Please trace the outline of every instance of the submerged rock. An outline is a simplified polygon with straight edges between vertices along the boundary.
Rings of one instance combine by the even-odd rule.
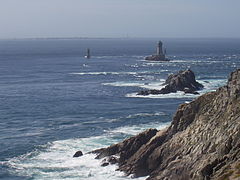
[[[147,95],[154,94],[152,95],[162,94],[175,93],[178,91],[182,91],[186,93],[197,94],[199,94],[195,91],[202,89],[204,86],[196,81],[194,73],[189,69],[184,71],[180,71],[176,74],[170,74],[164,84],[166,86],[160,90],[149,90],[141,91],[136,95]]]
[[[150,129],[133,137],[127,139],[119,143],[106,148],[96,150],[92,152],[97,154],[97,158],[103,158],[114,155],[119,156],[118,164],[120,171],[124,171],[127,175],[132,174],[136,177],[149,175],[147,180],[186,180],[190,179],[195,180],[221,179],[239,179],[240,175],[240,84],[240,68],[232,73],[226,86],[220,88],[215,92],[206,93],[190,103],[180,105],[176,113],[173,118],[171,125],[166,129],[159,131],[155,129]]]

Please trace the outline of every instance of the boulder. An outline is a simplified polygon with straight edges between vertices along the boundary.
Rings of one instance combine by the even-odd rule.
[[[110,164],[114,164],[118,163],[118,161],[117,157],[113,156],[109,156],[108,158],[108,156],[102,160],[101,165],[103,167],[108,166]]]
[[[82,151],[78,151],[72,156],[75,157],[79,157],[83,155]]]
[[[160,90],[150,90],[140,91],[137,95],[147,95],[154,94],[152,95],[162,94],[175,93],[178,91],[182,91],[186,93],[197,94],[197,92],[195,91],[202,89],[204,86],[196,81],[195,78],[194,72],[189,69],[184,71],[180,71],[176,74],[170,74],[164,84],[166,86]]]
[[[118,163],[118,159],[116,157],[112,156],[110,156],[107,160],[110,164],[114,164]]]
[[[199,93],[198,92],[188,88],[184,88],[184,90],[183,90],[185,94],[191,94],[198,95]]]
[[[100,165],[103,167],[108,166],[110,164],[108,162],[104,162]]]

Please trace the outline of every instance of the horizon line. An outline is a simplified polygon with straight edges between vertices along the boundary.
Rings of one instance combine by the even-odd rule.
[[[62,40],[66,39],[64,40],[85,39],[156,39],[154,38],[159,39],[240,39],[240,37],[79,37],[75,36],[77,37],[28,37],[10,38],[0,38],[0,40]]]

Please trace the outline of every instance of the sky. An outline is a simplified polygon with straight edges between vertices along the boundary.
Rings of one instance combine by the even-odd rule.
[[[39,38],[62,37],[104,37],[108,38],[121,37],[152,37],[175,38],[209,37],[240,38],[240,0],[0,0],[0,39],[11,38]]]

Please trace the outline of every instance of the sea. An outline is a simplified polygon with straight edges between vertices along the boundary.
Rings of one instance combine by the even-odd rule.
[[[219,87],[225,85],[230,73],[240,67],[240,39],[217,38],[213,39],[202,38],[189,39],[181,38],[177,39],[169,38],[120,38],[104,39],[73,38],[69,39],[22,39],[0,40],[0,179],[9,180],[53,180],[57,179],[78,180],[124,180],[131,179],[131,176],[125,176],[123,172],[116,171],[117,165],[101,166],[101,160],[95,159],[95,155],[86,153],[93,150],[111,145],[150,128],[162,129],[169,126],[178,106],[183,103],[188,103],[199,96],[186,94],[180,92],[163,95],[138,96],[137,92],[146,89],[161,89],[166,78],[172,73],[176,73],[181,70],[190,69],[194,71],[197,81],[203,84],[204,88],[198,92],[202,94],[215,90]],[[171,60],[168,62],[161,62],[145,61],[144,57],[155,53],[157,43],[161,39],[167,51],[167,57]],[[73,158],[74,153],[80,150],[85,154],[81,157]],[[87,47],[91,49],[91,59],[85,59]]]

